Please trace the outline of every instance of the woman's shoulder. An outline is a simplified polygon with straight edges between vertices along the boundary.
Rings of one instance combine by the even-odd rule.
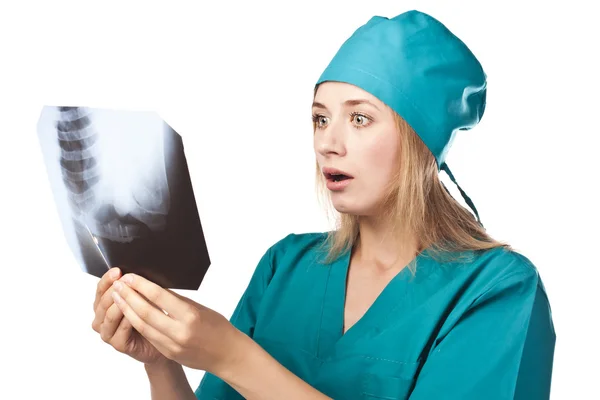
[[[277,241],[275,242],[274,246],[283,248],[304,247],[308,246],[309,247],[319,244],[326,238],[328,232],[318,232],[311,232],[299,233],[291,232]]]
[[[274,241],[267,250],[264,255],[268,260],[273,270],[275,270],[289,264],[297,265],[298,263],[315,261],[322,245],[327,237],[328,232],[312,232],[298,233],[292,232],[285,235]]]
[[[533,291],[541,289],[545,294],[545,288],[542,281],[538,267],[534,264],[530,258],[515,249],[502,247],[497,247],[492,249],[481,251],[475,251],[469,252],[470,257],[468,261],[452,265],[450,269],[455,271],[456,275],[452,274],[456,278],[470,282],[470,285],[478,286],[481,291],[486,291],[506,285],[515,284],[524,285],[527,291]]]
[[[522,253],[514,249],[508,249],[504,247],[498,247],[485,251],[479,252],[476,256],[476,263],[480,265],[488,270],[499,278],[515,275],[524,276],[539,276],[538,269],[530,259]]]
[[[432,262],[433,268],[421,280],[428,293],[435,293],[435,297],[440,299],[440,306],[445,308],[450,300],[453,306],[447,321],[447,329],[451,329],[465,317],[473,321],[479,320],[486,321],[490,318],[509,318],[515,310],[521,310],[517,317],[528,319],[535,313],[537,322],[551,319],[550,302],[538,268],[531,259],[518,251],[511,248],[497,247],[492,249],[464,252],[469,257],[459,262]]]
[[[313,232],[297,233],[293,232],[285,235],[274,242],[270,247],[268,251],[275,255],[279,255],[292,252],[293,253],[312,251],[315,250],[323,243],[327,236],[327,232]]]

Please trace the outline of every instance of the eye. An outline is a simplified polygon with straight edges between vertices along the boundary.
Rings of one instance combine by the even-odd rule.
[[[313,123],[315,123],[317,128],[321,129],[327,121],[328,118],[323,115],[319,114],[314,114],[312,117]]]
[[[363,114],[355,112],[354,112],[350,114],[350,115],[355,123],[357,124],[357,128],[363,128],[369,125],[372,120],[371,118]]]

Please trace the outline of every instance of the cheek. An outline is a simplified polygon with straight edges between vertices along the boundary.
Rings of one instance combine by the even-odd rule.
[[[368,166],[369,172],[373,177],[374,182],[382,183],[386,183],[393,171],[397,160],[397,141],[389,139],[391,140],[381,140],[375,141],[366,147],[365,157],[367,157],[365,161]]]

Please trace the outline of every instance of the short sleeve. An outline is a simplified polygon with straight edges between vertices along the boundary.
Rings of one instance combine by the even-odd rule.
[[[250,337],[253,337],[257,314],[259,309],[262,297],[273,275],[272,255],[273,247],[270,247],[260,260],[255,270],[245,291],[241,297],[229,321],[237,328]],[[244,399],[241,395],[225,382],[213,374],[206,372],[195,392],[196,398],[203,400],[217,400]]]
[[[435,344],[416,381],[410,400],[449,399],[481,399],[492,400],[497,399],[536,400],[549,399],[554,349],[556,339],[548,297],[536,270],[530,268],[529,272],[520,272],[507,277],[495,284],[476,299],[444,338]]]

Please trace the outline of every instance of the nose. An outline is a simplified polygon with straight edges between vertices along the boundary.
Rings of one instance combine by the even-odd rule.
[[[345,134],[343,126],[339,126],[340,124],[329,123],[324,129],[315,129],[314,140],[314,146],[316,152],[323,156],[327,156],[332,154],[336,154],[339,156],[344,156],[346,151],[345,144]]]

